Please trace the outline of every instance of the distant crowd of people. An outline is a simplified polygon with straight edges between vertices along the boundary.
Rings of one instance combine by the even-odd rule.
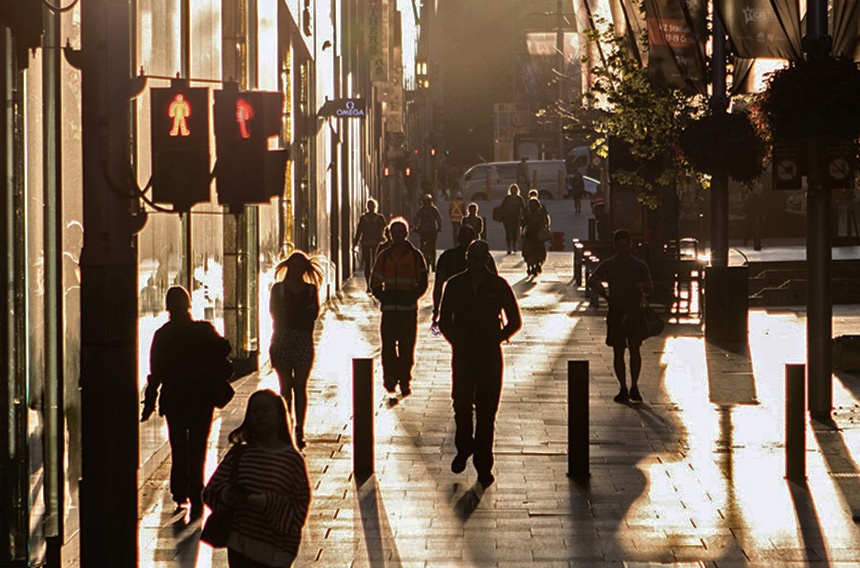
[[[214,409],[228,403],[232,394],[224,364],[231,347],[209,322],[192,320],[190,294],[178,285],[168,290],[165,303],[171,319],[155,333],[151,349],[151,362],[141,421],[148,420],[157,408],[167,421],[171,451],[170,491],[178,509],[190,504],[190,520],[201,518],[204,503],[213,510],[201,537],[213,543],[214,523],[224,523],[224,538],[216,542],[227,548],[231,568],[288,567],[295,561],[312,497],[304,456],[309,377],[315,360],[314,330],[320,311],[319,288],[324,277],[317,260],[298,250],[275,267],[269,306],[274,327],[269,356],[279,381],[280,395],[268,389],[255,392],[248,400],[242,424],[229,435],[231,447],[204,488],[204,462]],[[516,296],[507,281],[500,276],[484,235],[485,225],[474,202],[463,210],[462,199],[451,202],[451,222],[456,244],[435,258],[435,244],[443,220],[429,195],[424,197],[411,226],[420,236],[419,248],[408,240],[410,225],[402,216],[386,222],[371,199],[359,221],[353,244],[361,250],[367,291],[381,307],[380,332],[383,385],[393,404],[411,395],[419,302],[429,288],[429,271],[435,271],[432,295],[432,328],[452,345],[452,390],[456,453],[450,465],[453,473],[462,473],[471,457],[480,484],[486,488],[495,482],[493,445],[503,377],[502,345],[521,329],[522,320]],[[586,285],[608,300],[606,344],[613,348],[615,372],[621,386],[615,401],[641,403],[638,381],[641,365],[639,347],[646,335],[641,328],[641,307],[652,286],[647,265],[631,255],[631,234],[619,230],[613,238],[617,254],[601,263]],[[513,184],[493,217],[505,226],[507,254],[515,253],[520,241],[529,276],[538,276],[545,260],[550,218],[537,196],[529,194],[527,205]],[[626,380],[625,350],[630,354],[630,389]]]

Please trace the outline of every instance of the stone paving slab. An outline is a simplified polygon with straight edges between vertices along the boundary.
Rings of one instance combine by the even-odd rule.
[[[377,567],[518,566],[613,567],[860,566],[860,530],[851,517],[860,514],[860,404],[860,377],[846,374],[834,379],[834,425],[807,422],[807,484],[801,487],[784,480],[784,365],[805,359],[805,309],[751,310],[749,343],[717,346],[705,342],[699,325],[668,325],[664,335],[644,343],[641,388],[645,402],[633,407],[612,402],[617,389],[609,348],[604,345],[604,311],[591,309],[571,283],[571,254],[551,253],[543,274],[534,282],[526,280],[521,258],[497,253],[499,268],[518,294],[524,317],[524,328],[505,348],[505,381],[497,425],[495,484],[485,490],[478,485],[471,465],[460,476],[450,473],[454,433],[450,394],[450,349],[443,339],[429,335],[429,296],[421,304],[413,395],[392,405],[381,387],[378,338],[379,310],[354,277],[324,313],[317,331],[317,359],[311,376],[306,457],[314,495],[297,566]],[[225,567],[226,553],[198,543],[200,526],[172,513],[165,463],[144,487],[141,496],[140,566]],[[357,357],[374,358],[376,474],[361,483],[352,473],[351,359]],[[590,477],[581,481],[567,478],[567,360],[589,360],[590,375],[589,424]],[[278,388],[268,365],[237,383],[237,398],[215,417],[207,465],[209,475],[227,448],[226,435],[240,423],[248,395],[258,388]],[[834,308],[834,335],[860,330],[860,306],[838,306]]]

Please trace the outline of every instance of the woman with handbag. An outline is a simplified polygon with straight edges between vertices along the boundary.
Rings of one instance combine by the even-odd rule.
[[[270,312],[273,320],[274,332],[270,349],[270,359],[279,379],[281,395],[285,400],[288,411],[295,420],[295,443],[302,450],[305,446],[304,429],[307,404],[307,384],[314,358],[313,334],[315,321],[319,314],[318,287],[323,279],[322,269],[302,251],[295,251],[275,268],[275,283],[270,294]],[[277,280],[281,273],[285,273],[281,281]]]
[[[284,400],[271,390],[261,390],[250,395],[243,423],[228,436],[233,445],[212,476],[203,493],[204,502],[213,510],[200,538],[216,547],[227,547],[229,568],[286,568],[292,566],[297,556],[303,528],[308,514],[311,492],[304,459],[293,442]]]
[[[527,265],[527,275],[536,277],[542,270],[542,265],[545,261],[547,256],[546,244],[550,236],[549,228],[550,220],[548,215],[537,197],[530,197],[522,222],[523,230],[523,257]]]
[[[178,509],[190,501],[190,516],[192,520],[201,517],[203,510],[202,493],[207,444],[215,406],[224,407],[232,395],[232,388],[225,377],[232,373],[232,366],[226,358],[232,350],[229,341],[220,336],[210,322],[193,320],[190,313],[191,299],[184,287],[174,286],[167,290],[165,301],[170,320],[158,329],[153,338],[150,354],[150,374],[147,380],[141,422],[148,420],[155,410],[157,399],[159,414],[166,417],[171,453],[170,490]]]

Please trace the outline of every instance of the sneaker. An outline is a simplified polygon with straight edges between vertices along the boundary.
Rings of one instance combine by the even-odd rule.
[[[495,479],[494,475],[490,472],[484,472],[478,474],[478,480],[481,485],[485,489],[494,483]]]
[[[636,403],[641,403],[642,399],[641,395],[637,387],[631,387],[629,394],[629,401]]]
[[[454,459],[451,464],[451,468],[452,472],[457,474],[461,473],[465,470],[467,462],[469,455],[465,454],[458,453]]]
[[[622,387],[617,395],[615,396],[613,400],[618,403],[626,403],[629,399],[628,389],[626,387]]]

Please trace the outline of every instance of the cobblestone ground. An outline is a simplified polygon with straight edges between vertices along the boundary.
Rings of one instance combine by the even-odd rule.
[[[505,383],[497,423],[495,484],[483,491],[471,466],[461,475],[452,474],[453,421],[450,397],[450,350],[443,338],[429,335],[430,294],[422,300],[413,395],[392,405],[381,385],[378,339],[379,309],[365,293],[363,281],[354,277],[325,311],[317,330],[317,360],[310,380],[307,462],[314,495],[297,566],[366,567],[543,566],[860,566],[860,530],[852,518],[860,514],[860,475],[857,464],[860,447],[860,376],[845,374],[833,378],[834,424],[806,422],[807,483],[803,486],[785,481],[785,364],[805,362],[804,309],[752,310],[749,343],[719,346],[706,343],[697,324],[670,324],[662,336],[643,343],[642,404],[634,407],[611,401],[617,391],[610,351],[604,344],[604,311],[589,307],[571,281],[570,254],[552,253],[545,271],[535,282],[527,281],[520,257],[495,253],[502,273],[514,287],[524,316],[524,327],[505,348]],[[200,525],[173,514],[165,463],[141,491],[140,566],[224,567],[227,554],[198,543]],[[360,484],[352,474],[352,358],[374,358],[376,474]],[[567,478],[567,366],[572,359],[589,361],[589,478],[583,482]],[[210,474],[227,448],[226,435],[241,421],[247,397],[257,388],[278,388],[272,370],[266,364],[260,372],[238,381],[235,401],[217,415],[212,431],[207,469]],[[834,334],[856,333],[860,326],[859,306],[834,307]]]

